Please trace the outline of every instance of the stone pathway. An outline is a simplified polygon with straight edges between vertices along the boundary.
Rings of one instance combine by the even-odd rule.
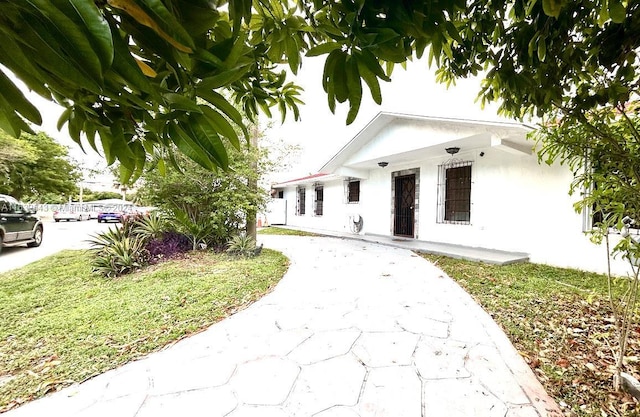
[[[426,416],[527,417],[560,416],[557,406],[546,394],[530,370],[489,316],[459,287],[438,269],[410,251],[362,242],[330,238],[262,236],[265,246],[283,251],[291,260],[290,270],[273,292],[251,306],[201,333],[179,342],[169,348],[7,413],[5,417],[42,416],[116,416],[121,417],[174,416],[277,417],[290,416],[343,417],[417,417]]]

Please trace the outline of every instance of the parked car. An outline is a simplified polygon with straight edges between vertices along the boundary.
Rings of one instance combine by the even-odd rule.
[[[70,203],[72,204],[66,204],[59,210],[54,211],[53,216],[54,221],[58,222],[62,220],[68,221],[73,220],[77,221],[90,220],[90,214],[87,209],[87,208],[80,204]]]
[[[43,236],[43,224],[35,214],[35,212],[27,210],[21,203],[11,196],[0,194],[0,253],[3,247],[19,246],[25,244],[30,247],[35,247],[40,246]]]
[[[99,212],[97,216],[97,220],[99,223],[104,222],[109,222],[113,221],[118,222],[122,222],[124,215],[124,210],[116,207],[108,207]]]

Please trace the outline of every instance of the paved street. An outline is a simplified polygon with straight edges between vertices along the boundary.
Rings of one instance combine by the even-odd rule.
[[[86,241],[92,235],[115,225],[112,223],[98,223],[97,220],[91,220],[79,222],[64,222],[56,223],[49,219],[43,220],[44,224],[44,228],[43,241],[40,247],[34,248],[28,248],[25,246],[7,248],[3,248],[0,258],[0,273],[17,268],[65,249],[75,249],[88,248],[89,246]]]
[[[265,246],[284,252],[291,261],[290,269],[274,291],[246,309],[159,352],[4,414],[8,417],[66,416],[71,417],[167,417],[175,415],[221,417],[431,417],[530,417],[561,416],[559,410],[494,321],[458,285],[430,263],[410,251],[366,242],[322,237],[259,236]]]

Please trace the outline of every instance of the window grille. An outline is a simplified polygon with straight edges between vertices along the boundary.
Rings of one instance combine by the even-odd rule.
[[[322,216],[323,214],[323,186],[321,185],[317,185],[316,184],[315,189],[314,215],[318,216]]]
[[[471,194],[472,178],[471,173],[472,161],[451,161],[439,166],[438,183],[438,198],[437,223],[470,224],[471,204]]]
[[[305,207],[306,205],[306,189],[303,187],[299,187],[297,190],[297,210],[296,210],[298,215],[305,215],[306,211]]]
[[[349,181],[347,187],[347,195],[347,202],[350,203],[358,203],[360,200],[360,181],[358,180],[356,181]]]

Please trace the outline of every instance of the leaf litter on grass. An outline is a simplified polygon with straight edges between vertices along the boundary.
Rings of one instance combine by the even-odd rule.
[[[627,417],[640,416],[640,406],[629,394],[614,392],[612,382],[615,366],[614,352],[618,342],[614,318],[606,292],[606,277],[572,270],[529,264],[513,266],[497,266],[424,255],[429,260],[435,263],[468,292],[493,318],[503,329],[514,346],[531,368],[549,394],[557,401],[566,416],[623,416]],[[630,336],[624,371],[640,377],[640,317],[636,316],[635,325]]]

